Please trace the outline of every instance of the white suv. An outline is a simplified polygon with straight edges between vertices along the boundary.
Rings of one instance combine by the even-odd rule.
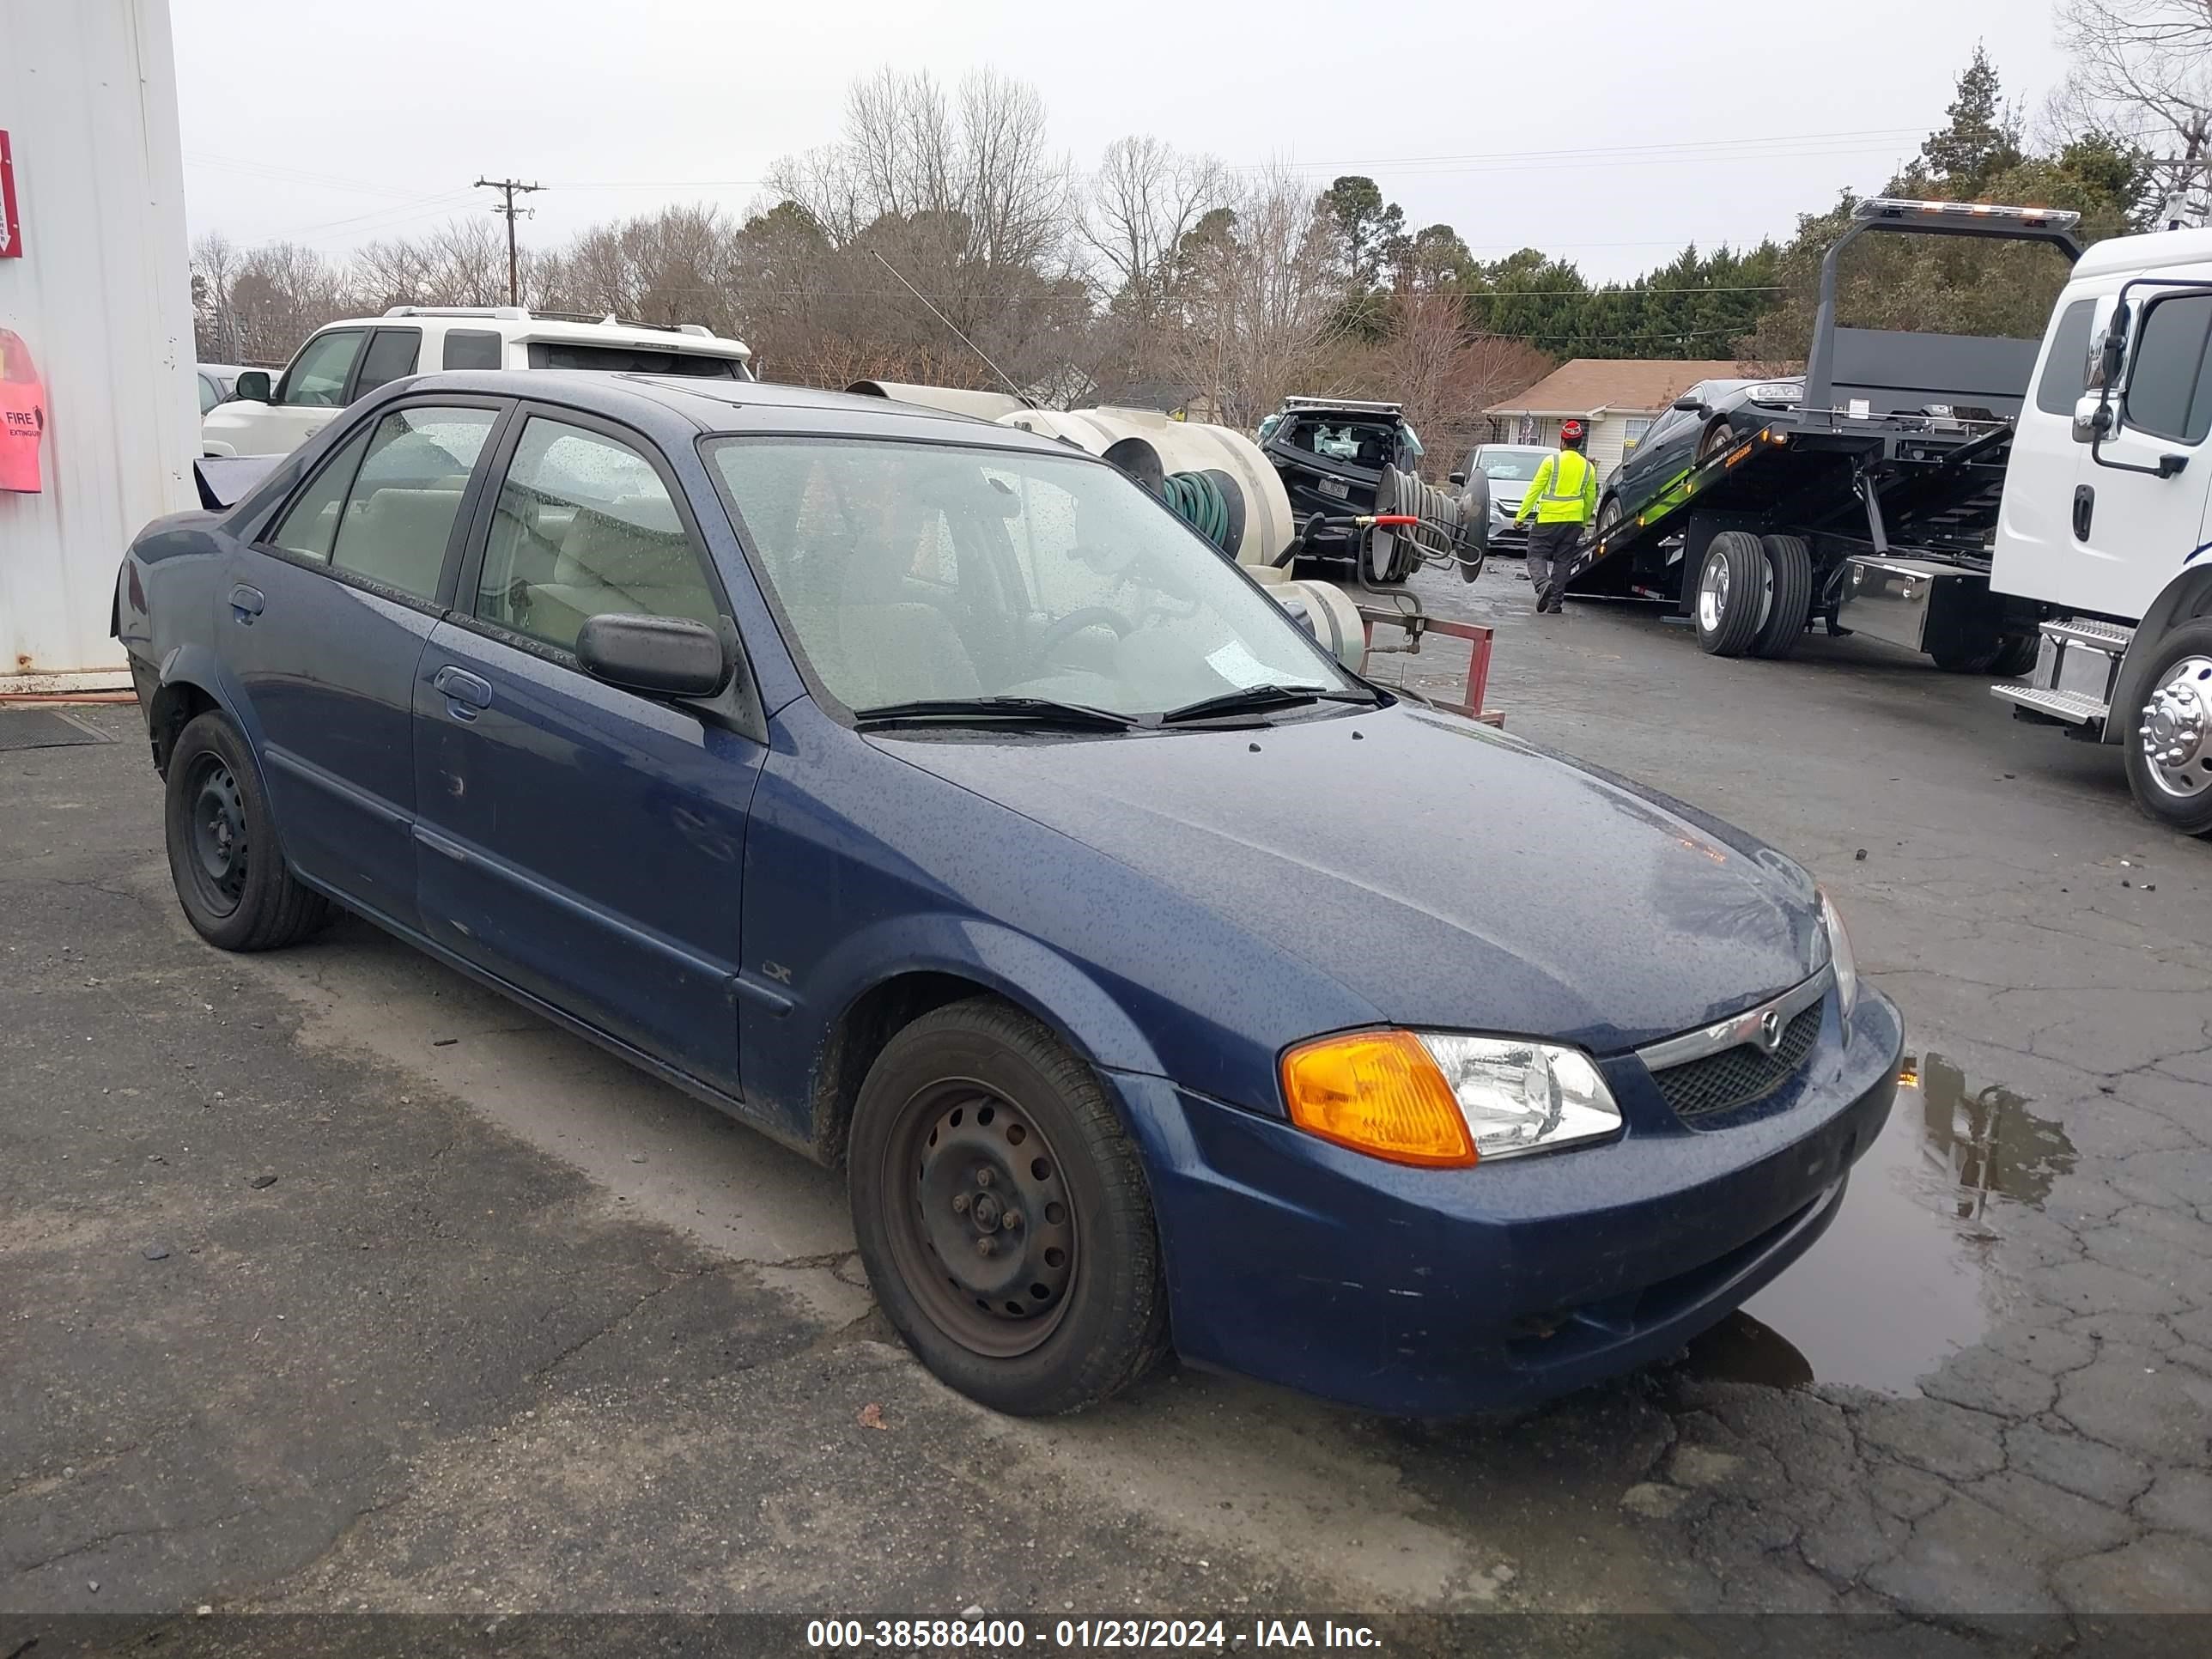
[[[240,373],[230,397],[203,417],[202,453],[209,456],[258,456],[286,454],[318,433],[350,402],[396,379],[441,369],[489,368],[597,369],[739,380],[750,379],[748,347],[696,324],[656,325],[532,311],[520,307],[451,307],[397,306],[380,318],[334,321],[309,337],[275,382],[265,370]]]

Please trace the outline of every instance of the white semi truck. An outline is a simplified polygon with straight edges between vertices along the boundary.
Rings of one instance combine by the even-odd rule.
[[[2040,608],[2039,658],[2025,682],[1994,687],[2020,718],[2051,723],[2082,739],[2123,745],[2131,793],[2145,813],[2185,834],[2212,834],[2212,230],[2183,230],[2108,240],[2088,249],[2076,263],[2045,331],[2032,386],[2016,419],[1992,550],[1990,584],[1995,592]]]

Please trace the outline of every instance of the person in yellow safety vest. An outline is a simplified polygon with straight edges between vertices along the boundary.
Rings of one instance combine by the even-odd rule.
[[[1528,572],[1534,588],[1538,611],[1561,615],[1568,568],[1578,550],[1587,526],[1595,520],[1598,490],[1595,465],[1581,453],[1588,435],[1583,422],[1571,418],[1562,424],[1559,450],[1540,464],[1514,520],[1517,525],[1534,514],[1537,523],[1529,536],[1527,560]]]

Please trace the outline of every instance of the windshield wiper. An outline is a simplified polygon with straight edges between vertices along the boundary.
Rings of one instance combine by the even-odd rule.
[[[1164,713],[1159,719],[1164,725],[1297,706],[1323,701],[1373,705],[1381,700],[1370,691],[1267,684],[1236,690],[1194,702]]]
[[[969,698],[916,699],[854,710],[855,721],[861,726],[910,723],[1024,724],[1102,730],[1130,730],[1139,723],[1134,717],[1091,706],[1035,696],[986,696]]]

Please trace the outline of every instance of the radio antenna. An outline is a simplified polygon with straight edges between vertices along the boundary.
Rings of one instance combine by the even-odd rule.
[[[871,250],[872,256],[950,331],[994,373],[1012,393],[1027,408],[1037,408],[1036,404],[994,361],[990,358],[934,304],[901,274],[880,252]]]

